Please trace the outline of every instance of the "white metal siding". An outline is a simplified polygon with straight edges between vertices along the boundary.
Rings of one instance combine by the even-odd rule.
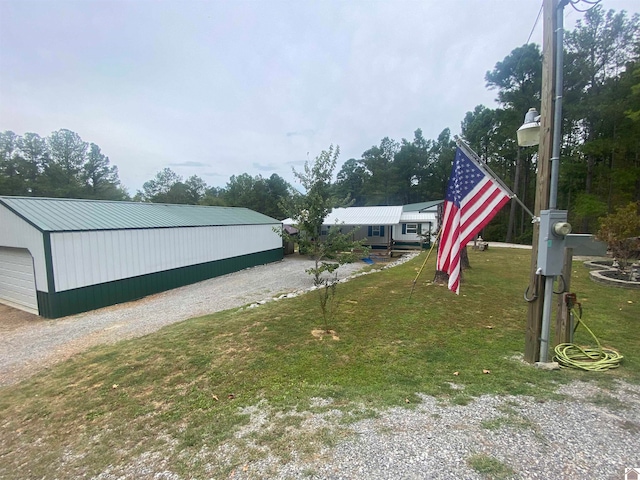
[[[34,313],[38,313],[38,308],[32,257],[28,250],[15,248],[4,247],[0,247],[0,303],[4,303]]]
[[[61,291],[192,265],[274,249],[283,247],[281,237],[271,229],[275,225],[239,225],[229,226],[153,229],[51,233],[53,264],[56,291]]]
[[[9,247],[27,249],[33,258],[33,267],[35,271],[36,289],[43,292],[48,292],[47,276],[44,252],[43,234],[38,230],[3,205],[0,205],[0,247]]]
[[[422,233],[425,234],[429,231],[429,223],[431,223],[432,241],[434,241],[437,234],[437,212],[433,211],[428,211],[426,212],[403,212],[401,217],[400,224],[394,226],[393,238],[397,241],[405,241],[414,242],[425,241],[419,235],[406,233],[402,235],[402,224],[422,224]]]

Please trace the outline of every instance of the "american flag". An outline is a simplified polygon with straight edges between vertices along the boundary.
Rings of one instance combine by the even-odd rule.
[[[511,198],[508,192],[458,148],[456,154],[450,179],[448,184],[444,206],[444,211],[441,235],[438,251],[437,268],[449,274],[448,288],[459,295],[460,279],[460,252],[466,245],[495,215]]]

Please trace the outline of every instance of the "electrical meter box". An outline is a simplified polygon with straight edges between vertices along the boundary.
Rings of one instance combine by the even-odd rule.
[[[540,222],[539,239],[537,263],[537,273],[546,276],[556,276],[561,275],[562,271],[566,236],[570,231],[570,226],[567,222],[567,211],[555,210],[542,210],[540,213]]]

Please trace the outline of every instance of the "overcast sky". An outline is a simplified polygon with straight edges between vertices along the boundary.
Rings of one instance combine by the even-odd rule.
[[[224,186],[231,175],[245,173],[268,177],[274,172],[293,183],[291,171],[333,144],[341,147],[341,162],[360,155],[387,135],[396,140],[411,138],[418,127],[432,140],[447,126],[455,135],[466,112],[481,104],[494,108],[496,93],[485,88],[484,74],[528,39],[543,0],[483,0],[359,1],[355,0],[155,1],[62,1],[0,0],[0,131],[35,132],[44,137],[63,127],[76,132],[86,141],[96,143],[119,169],[120,178],[131,195],[165,166],[186,177],[197,173],[211,186]],[[639,0],[603,0],[603,8],[640,12]],[[581,15],[569,6],[565,8],[565,22],[570,28]],[[542,18],[530,40],[541,45]]]

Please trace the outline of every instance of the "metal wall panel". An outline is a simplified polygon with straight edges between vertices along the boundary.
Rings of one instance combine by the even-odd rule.
[[[272,229],[273,225],[236,225],[230,226],[154,229],[71,232],[51,232],[52,252],[56,291],[63,291],[137,276],[266,251],[282,247],[282,240]]]
[[[283,256],[282,246],[276,249],[184,267],[176,269],[162,271],[141,276],[125,278],[120,280],[53,293],[38,292],[38,302],[41,315],[48,318],[56,318],[141,298],[148,295],[190,284],[251,267],[281,260]]]
[[[43,236],[41,232],[14,213],[2,205],[0,205],[0,246],[19,248],[23,248],[29,250],[34,260],[34,267],[37,291],[48,292],[47,272],[46,267]]]
[[[425,240],[416,234],[402,233],[402,224],[421,224],[422,233],[427,233],[429,228],[430,223],[432,235],[431,241],[434,241],[437,234],[437,212],[433,211],[426,212],[403,212],[401,218],[401,223],[394,227],[393,235],[393,239],[398,242],[418,243]]]

